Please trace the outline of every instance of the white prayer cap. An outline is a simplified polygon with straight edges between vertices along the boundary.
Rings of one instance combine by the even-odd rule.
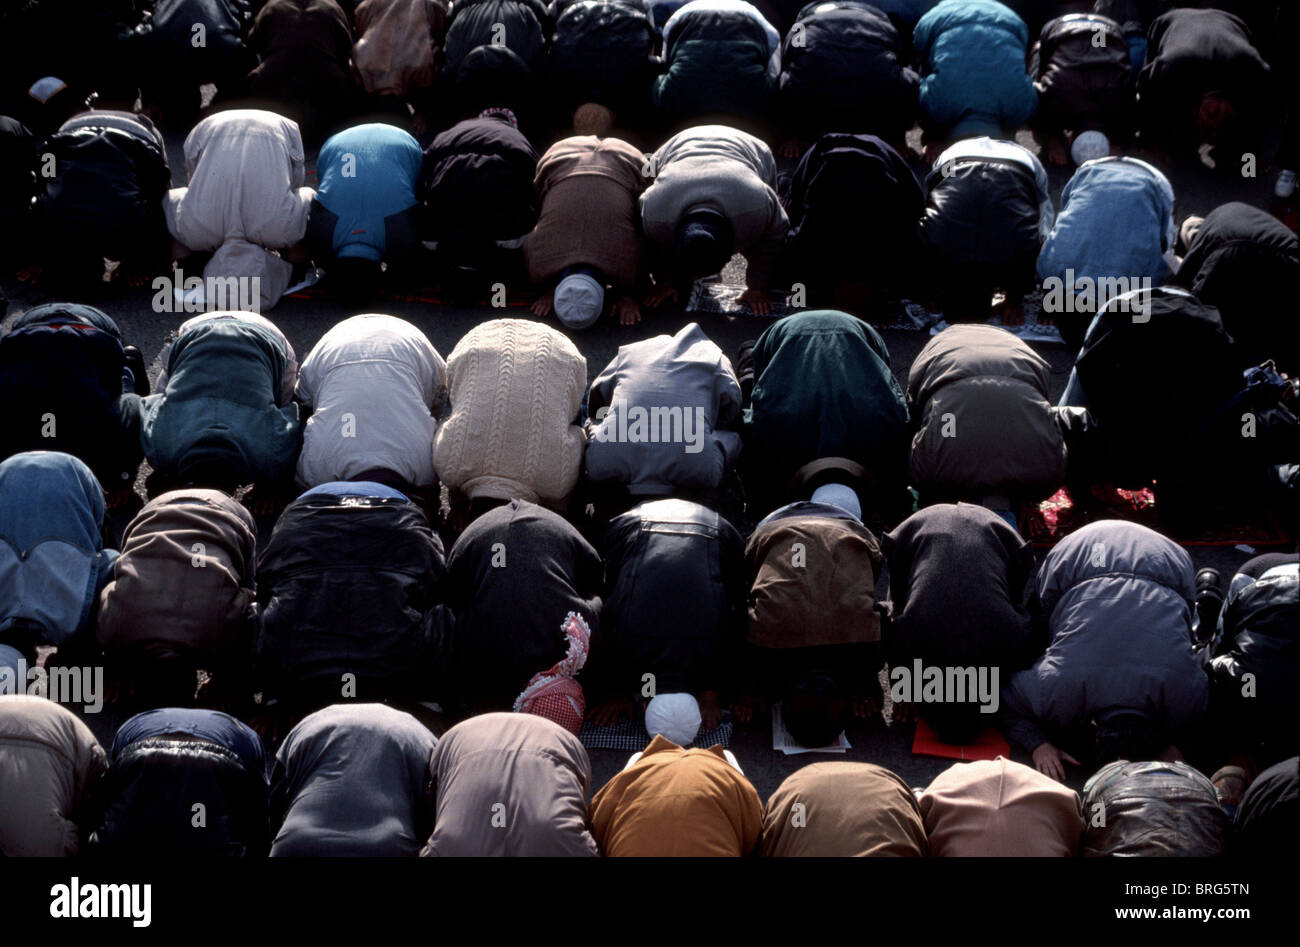
[[[1076,165],[1081,165],[1088,161],[1105,157],[1110,154],[1110,143],[1106,135],[1099,131],[1091,130],[1080,133],[1074,140],[1071,146],[1071,157]]]
[[[554,307],[558,319],[568,329],[586,329],[593,325],[599,318],[603,309],[604,299],[604,288],[596,279],[584,273],[574,273],[563,278],[557,285],[554,296]]]
[[[680,746],[688,746],[698,734],[702,721],[699,704],[690,693],[667,693],[657,695],[647,705],[645,713],[645,726],[650,737],[660,734]]]

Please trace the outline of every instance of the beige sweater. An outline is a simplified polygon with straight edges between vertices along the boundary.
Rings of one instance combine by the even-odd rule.
[[[586,438],[576,421],[586,381],[586,361],[571,341],[555,329],[541,323],[520,319],[497,319],[477,326],[461,339],[446,362],[451,414],[436,434],[433,463],[442,482],[470,496],[528,500],[555,508],[562,507],[577,482]]]

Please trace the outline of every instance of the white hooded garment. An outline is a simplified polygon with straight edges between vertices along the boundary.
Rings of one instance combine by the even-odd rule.
[[[186,138],[184,152],[189,187],[171,189],[165,201],[167,224],[174,239],[193,252],[216,251],[204,270],[205,280],[234,278],[260,278],[260,309],[270,309],[289,286],[292,268],[288,262],[268,251],[290,247],[303,239],[314,190],[306,187],[304,151],[297,123],[276,114],[257,110],[234,110],[217,113],[199,123]]]

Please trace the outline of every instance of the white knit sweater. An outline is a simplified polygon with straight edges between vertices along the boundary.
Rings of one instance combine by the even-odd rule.
[[[554,328],[541,323],[519,319],[499,319],[480,324],[463,337],[449,356],[447,367],[451,414],[437,432],[434,447],[434,464],[442,482],[471,496],[526,500],[557,508],[563,506],[578,479],[586,437],[576,421],[586,382],[586,361],[571,341]]]

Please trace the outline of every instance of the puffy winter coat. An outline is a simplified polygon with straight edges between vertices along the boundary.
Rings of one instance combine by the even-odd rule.
[[[1086,857],[1124,856],[1129,857],[1209,857],[1223,855],[1228,836],[1229,818],[1219,803],[1216,788],[1205,775],[1183,762],[1137,762],[1115,761],[1094,774],[1083,787],[1083,812],[1105,811],[1105,820],[1086,819],[1082,854]]]
[[[1096,521],[1068,536],[1049,553],[1036,579],[1039,601],[1049,621],[1051,639],[1045,653],[1030,668],[1016,673],[1003,684],[1002,704],[1007,716],[1007,734],[1029,750],[1047,738],[1043,727],[1070,728],[1112,709],[1144,712],[1162,731],[1172,731],[1194,724],[1206,711],[1209,686],[1200,658],[1193,649],[1191,617],[1194,596],[1192,560],[1180,546],[1145,526],[1116,520]]]
[[[1240,585],[1235,579],[1227,596],[1211,651],[1213,655],[1209,668],[1214,695],[1233,719],[1234,736],[1265,742],[1269,760],[1292,755],[1297,747],[1293,723],[1300,708],[1300,580],[1300,567],[1293,563],[1273,568],[1259,578]]]

